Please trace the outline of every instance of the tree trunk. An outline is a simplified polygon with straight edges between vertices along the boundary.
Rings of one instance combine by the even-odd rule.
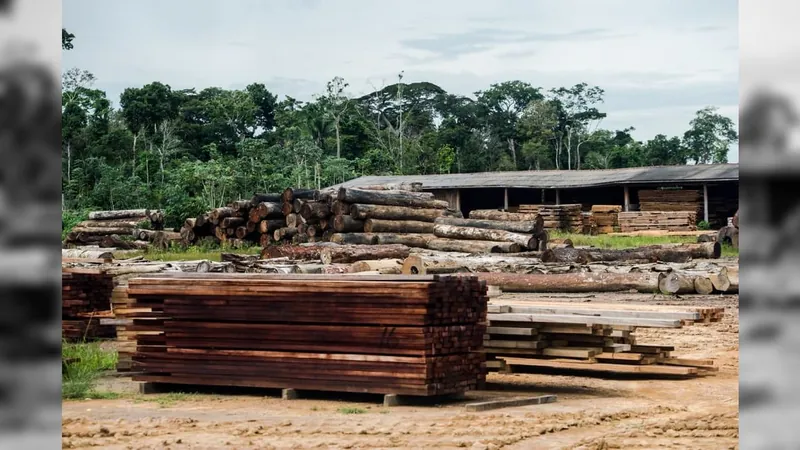
[[[371,271],[377,271],[382,274],[401,274],[402,262],[400,259],[381,259],[377,260],[366,260],[358,261],[352,264],[351,269],[353,273]]]
[[[350,215],[350,204],[337,200],[333,200],[331,204],[330,210],[332,215],[340,216],[341,215]]]
[[[151,213],[150,210],[144,209],[137,209],[135,210],[121,210],[99,211],[90,212],[88,216],[88,220],[114,220],[123,219],[148,220]]]
[[[153,230],[139,229],[134,229],[131,234],[138,240],[151,241],[157,232]]]
[[[358,203],[380,205],[440,209],[448,209],[450,204],[446,201],[434,199],[432,194],[421,192],[393,191],[380,191],[362,190],[350,188],[340,188],[338,195],[338,200],[349,203]]]
[[[244,218],[238,217],[227,217],[222,220],[220,226],[223,228],[234,228],[245,225],[246,222]]]
[[[438,237],[460,239],[505,242],[511,242],[516,243],[525,248],[532,250],[538,250],[538,240],[534,237],[530,235],[500,230],[484,229],[438,224],[434,226],[434,234]]]
[[[286,216],[290,214],[294,214],[294,211],[293,202],[283,202],[282,205],[281,210],[284,216]]]
[[[669,244],[655,245],[640,247],[640,249],[677,249],[681,251],[688,251],[693,259],[718,259],[721,255],[721,246],[719,242],[704,242],[706,243],[688,244]]]
[[[658,277],[659,291],[666,294],[691,294],[696,293],[694,277],[679,274],[675,272],[665,273],[661,272]]]
[[[540,215],[536,215],[537,219],[528,221],[505,221],[495,220],[467,219],[440,217],[435,220],[436,224],[488,229],[500,230],[519,233],[536,234],[541,233],[544,229],[544,222]]]
[[[80,227],[76,226],[70,231],[73,233],[80,233],[86,236],[103,236],[115,234],[122,235],[130,235],[132,232],[132,228],[128,227]]]
[[[653,294],[658,292],[659,286],[658,274],[651,272],[619,274],[609,273],[575,272],[575,273],[543,274],[480,273],[474,274],[489,285],[498,286],[505,292],[558,293],[579,293],[616,292],[634,290],[643,293]]]
[[[109,251],[101,250],[92,250],[70,249],[62,249],[61,254],[62,258],[89,259],[100,259],[109,260],[113,259],[113,253]]]
[[[263,194],[257,193],[251,198],[250,203],[251,208],[258,206],[258,204],[263,202],[276,203],[282,203],[282,198],[281,194],[270,194],[272,193]]]
[[[728,271],[726,267],[722,267],[720,271],[716,273],[710,273],[709,278],[716,291],[723,293],[727,292],[730,289],[731,283],[730,279],[728,275]]]
[[[320,259],[320,252],[329,246],[315,245],[277,245],[264,248],[261,253],[261,259],[286,258],[293,260],[310,261]]]
[[[222,207],[213,209],[209,213],[209,218],[212,223],[218,226],[222,220],[228,217],[236,217],[240,213],[236,209],[228,207]]]
[[[538,214],[517,213],[513,213],[495,210],[474,210],[469,212],[469,219],[475,219],[490,220],[511,222],[516,221],[536,221]]]
[[[336,215],[333,219],[333,229],[337,232],[341,233],[352,232],[363,232],[365,227],[365,222],[361,220],[355,220],[352,216],[346,215]]]
[[[272,233],[274,231],[283,227],[284,225],[284,221],[277,219],[271,220],[263,220],[259,222],[258,229],[259,233],[266,234]]]
[[[469,240],[459,240],[438,238],[427,241],[427,249],[451,252],[476,253],[515,253],[521,251],[522,247],[518,244],[509,242],[500,242]]]
[[[334,122],[336,138],[337,154],[337,158],[341,158],[341,150],[340,129],[340,118],[337,116]]]
[[[367,219],[364,223],[364,231],[368,233],[388,232],[411,233],[433,233],[434,224],[430,222],[414,221],[385,220],[377,219]]]
[[[71,180],[71,141],[67,141],[67,156],[68,162],[67,160],[68,165],[67,170],[67,179],[69,183]]]
[[[285,225],[289,227],[296,227],[298,223],[298,215],[294,213],[291,213],[285,216]]]
[[[409,247],[426,248],[429,241],[436,238],[433,234],[402,234],[380,233],[376,233],[377,239],[377,244],[381,245],[398,244],[405,245]]]
[[[282,194],[282,202],[293,203],[294,199],[315,200],[319,199],[320,193],[317,189],[304,189],[300,188],[296,189],[292,188],[287,188]]]
[[[738,267],[736,269],[728,268],[727,272],[726,274],[729,280],[729,288],[724,292],[727,294],[739,294],[739,272]]]
[[[508,138],[507,140],[508,146],[512,157],[512,161],[515,171],[517,168],[517,160],[515,144],[515,140],[512,138]]]
[[[246,238],[248,234],[248,232],[246,226],[237,226],[235,230],[235,234],[236,238],[242,240]]]
[[[380,185],[376,185],[358,186],[357,189],[368,190],[377,190],[381,191],[388,190],[396,190],[414,192],[422,192],[423,183],[419,182],[401,182],[399,183],[392,183]]]
[[[376,245],[378,238],[375,234],[360,233],[334,233],[331,237],[331,242],[340,244]]]
[[[300,212],[300,216],[307,220],[317,220],[321,219],[326,218],[330,215],[330,211],[329,207],[326,203],[322,202],[305,202],[301,207]]]
[[[453,211],[445,209],[421,208],[365,204],[352,204],[350,210],[350,214],[353,218],[361,220],[370,219],[399,220],[412,220],[432,222],[439,217],[462,217],[460,211]]]
[[[117,248],[125,250],[136,249],[147,249],[148,245],[147,242],[139,241],[140,240],[133,241],[129,241],[121,239],[117,234],[105,236],[101,239],[100,246],[106,248]]]
[[[142,221],[130,220],[86,220],[88,221],[83,221],[77,224],[76,227],[85,228],[130,228],[132,229],[138,227]]]
[[[273,237],[276,242],[279,241],[290,238],[298,233],[297,227],[283,227],[278,229],[273,232]]]
[[[408,247],[401,245],[374,245],[372,246],[354,246],[328,247],[320,252],[320,258],[324,264],[339,263],[351,263],[362,260],[383,259],[403,259],[409,256],[410,252]]]
[[[175,232],[163,231],[158,231],[154,233],[152,240],[152,245],[157,248],[165,249],[169,249],[171,242],[178,242],[182,239],[180,233]]]
[[[268,219],[279,218],[284,216],[282,209],[282,204],[277,202],[260,202],[256,207],[251,210],[251,215],[254,210],[257,220],[253,220],[254,222],[259,220]]]
[[[675,248],[654,248],[640,247],[642,248],[617,250],[611,249],[587,249],[565,248],[553,248],[545,250],[542,254],[542,262],[551,263],[586,264],[593,262],[600,262],[623,261],[634,263],[662,262],[685,263],[692,259],[690,250]]]

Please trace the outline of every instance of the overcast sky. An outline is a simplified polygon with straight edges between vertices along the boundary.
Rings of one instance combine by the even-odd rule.
[[[546,89],[586,82],[606,89],[604,128],[615,129],[634,126],[636,139],[647,140],[657,134],[682,135],[697,110],[710,104],[738,123],[738,21],[736,0],[647,0],[560,1],[518,0],[381,0],[141,0],[134,2],[99,0],[63,0],[63,25],[76,36],[74,50],[63,53],[63,68],[78,67],[94,72],[99,84],[116,102],[124,88],[161,80],[176,89],[195,87],[241,88],[252,82],[264,82],[273,93],[307,100],[324,89],[325,82],[335,76],[345,77],[355,96],[394,82],[399,71],[405,71],[404,81],[431,81],[448,91],[467,95],[497,82],[518,79]],[[737,148],[730,153],[731,162],[739,161]]]

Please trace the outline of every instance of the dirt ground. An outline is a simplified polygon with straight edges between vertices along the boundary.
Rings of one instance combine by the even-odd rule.
[[[63,403],[62,448],[145,449],[352,449],[424,448],[519,449],[729,449],[738,448],[739,350],[738,296],[721,296],[674,298],[633,294],[566,295],[505,295],[508,300],[538,299],[571,302],[625,302],[726,307],[726,318],[719,323],[697,324],[679,329],[638,329],[637,342],[674,345],[676,355],[694,358],[715,358],[720,372],[694,379],[651,379],[616,376],[531,374],[489,374],[489,390],[467,393],[465,400],[435,405],[415,404],[384,409],[381,396],[316,395],[295,400],[282,400],[276,391],[251,391],[241,395],[202,394],[188,395],[152,394],[145,396],[126,394],[115,400],[67,401]],[[479,399],[528,396],[553,393],[559,397],[556,403],[479,412],[465,412],[464,404]],[[123,377],[104,380],[101,388],[125,393],[136,392],[136,386]]]

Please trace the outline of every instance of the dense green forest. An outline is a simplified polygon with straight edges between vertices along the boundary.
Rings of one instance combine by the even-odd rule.
[[[72,68],[63,72],[62,87],[63,194],[65,210],[142,208],[164,208],[172,225],[236,198],[248,198],[255,192],[275,192],[288,186],[323,187],[364,175],[385,174],[422,174],[512,170],[576,170],[676,164],[727,162],[728,147],[738,139],[734,123],[711,106],[698,111],[683,136],[658,135],[642,143],[629,134],[635,129],[610,130],[602,128],[604,90],[586,83],[546,90],[525,81],[515,80],[494,84],[470,96],[450,93],[430,82],[405,83],[401,72],[394,83],[357,98],[347,95],[348,82],[338,77],[329,82],[312,101],[305,102],[270,91],[263,83],[253,83],[240,91],[215,88],[174,90],[164,81],[125,89],[115,108],[106,93],[94,87],[96,80],[89,68]],[[79,44],[74,35],[62,29],[62,47],[65,52]]]

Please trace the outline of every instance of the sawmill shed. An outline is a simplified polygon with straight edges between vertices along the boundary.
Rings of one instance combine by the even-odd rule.
[[[452,208],[461,210],[465,215],[476,209],[507,209],[524,204],[564,204],[579,203],[587,207],[597,204],[622,206],[625,211],[638,211],[638,192],[642,190],[665,189],[677,189],[696,190],[702,193],[705,215],[704,220],[708,221],[708,202],[723,203],[731,216],[737,211],[739,198],[739,164],[706,164],[701,165],[663,166],[597,170],[563,170],[496,172],[395,176],[363,176],[335,186],[353,187],[406,182],[421,182],[425,191],[432,192],[439,199],[448,201]]]

